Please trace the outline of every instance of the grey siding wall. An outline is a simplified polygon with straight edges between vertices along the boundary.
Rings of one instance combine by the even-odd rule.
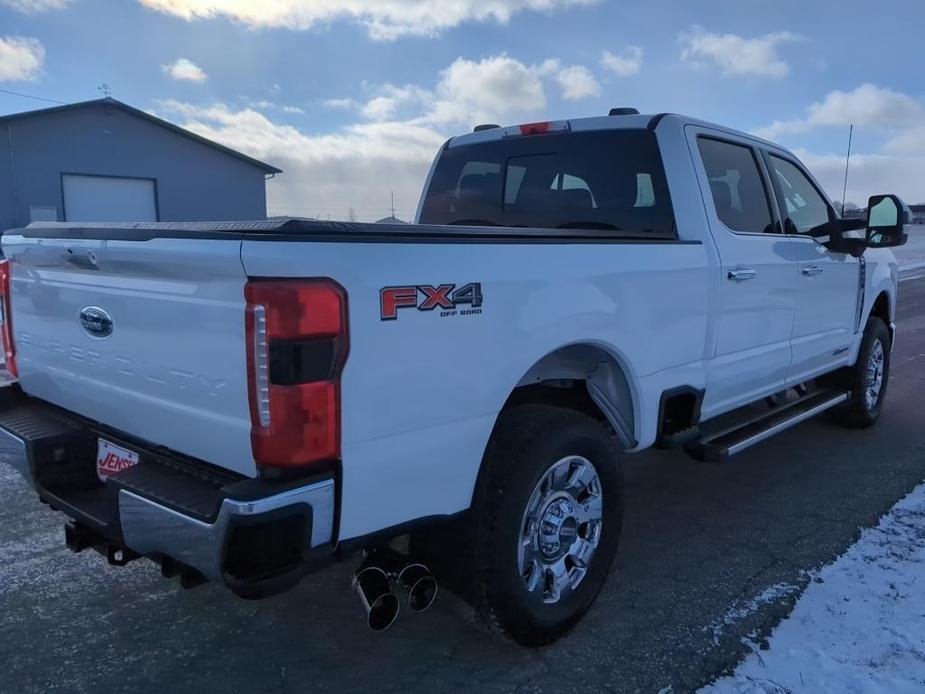
[[[12,226],[13,218],[13,191],[9,155],[8,132],[6,125],[0,124],[0,231]]]
[[[99,105],[76,110],[25,117],[0,126],[0,228],[28,225],[31,205],[57,206],[59,220],[65,221],[60,174],[67,173],[152,178],[156,180],[160,221],[216,221],[261,219],[266,217],[266,185],[263,171],[243,161],[132,115],[118,108]],[[7,140],[7,125],[11,128],[15,175],[11,184],[9,177],[9,144]]]

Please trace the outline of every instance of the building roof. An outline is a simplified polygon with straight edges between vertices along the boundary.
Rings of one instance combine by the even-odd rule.
[[[6,115],[0,115],[0,124],[36,116],[64,112],[98,106],[107,106],[117,108],[129,114],[143,119],[163,128],[245,162],[270,174],[282,173],[282,170],[278,168],[196,134],[188,130],[110,97],[75,103]]]

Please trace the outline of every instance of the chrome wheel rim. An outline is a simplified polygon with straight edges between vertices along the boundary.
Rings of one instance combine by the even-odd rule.
[[[880,340],[876,340],[872,346],[867,366],[866,375],[865,402],[868,411],[875,409],[878,402],[883,385],[885,362],[885,356],[883,346]]]
[[[569,456],[558,461],[547,470],[534,489],[523,514],[517,550],[518,569],[527,592],[540,597],[545,604],[554,604],[564,599],[576,589],[588,573],[594,553],[600,541],[602,530],[603,497],[601,483],[595,468],[585,457]]]

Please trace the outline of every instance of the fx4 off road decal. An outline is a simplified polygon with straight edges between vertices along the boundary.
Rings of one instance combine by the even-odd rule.
[[[470,283],[458,288],[453,284],[442,284],[438,286],[418,285],[387,287],[380,290],[380,315],[382,321],[396,320],[400,309],[414,308],[422,312],[439,312],[440,317],[480,315],[483,301],[480,283]]]

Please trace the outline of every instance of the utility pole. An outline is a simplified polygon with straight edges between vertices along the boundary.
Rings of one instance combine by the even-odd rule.
[[[843,194],[841,204],[841,215],[843,218],[845,209],[849,169],[853,134],[853,124],[851,124],[849,130],[848,148],[847,151],[845,172],[844,181]]]

